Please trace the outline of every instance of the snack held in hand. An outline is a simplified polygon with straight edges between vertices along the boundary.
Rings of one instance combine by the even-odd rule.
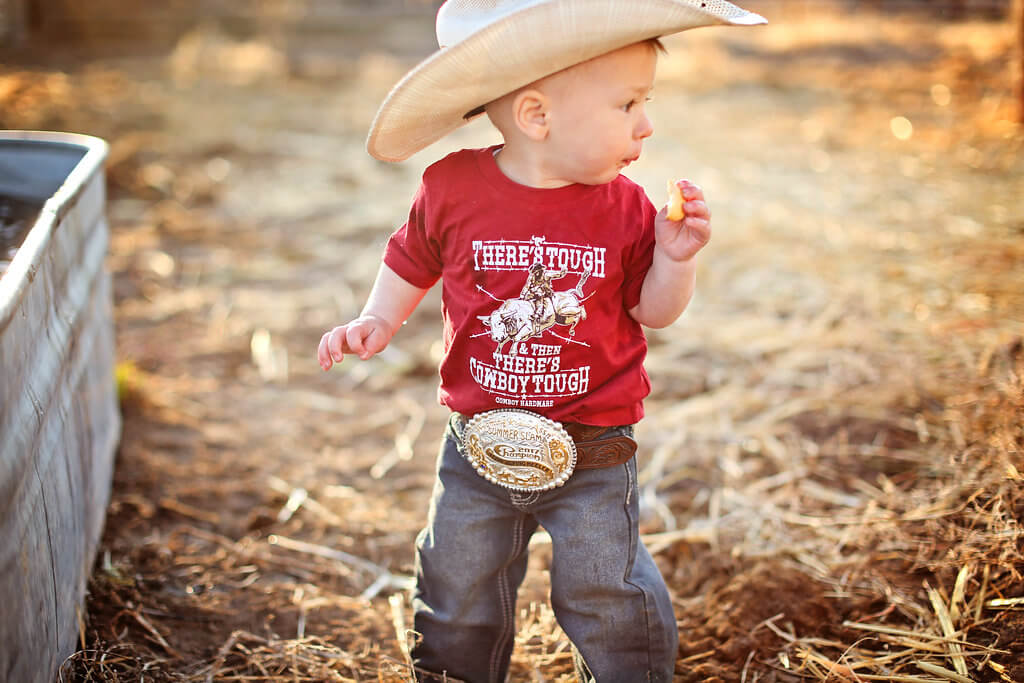
[[[684,200],[681,191],[676,182],[668,181],[668,194],[667,217],[673,221],[680,221],[686,216],[683,208]]]

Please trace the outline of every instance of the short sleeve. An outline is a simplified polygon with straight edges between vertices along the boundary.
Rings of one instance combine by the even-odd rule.
[[[631,234],[635,237],[623,250],[623,304],[626,310],[630,310],[640,302],[642,287],[647,273],[652,265],[655,242],[654,223],[656,209],[643,192],[638,188],[637,206],[632,209],[633,216],[639,213],[641,217],[637,230]]]
[[[437,234],[437,217],[431,214],[430,194],[425,180],[420,186],[414,198],[407,222],[391,235],[385,247],[383,259],[385,264],[404,280],[417,287],[425,289],[431,287],[441,276],[442,270],[441,247]]]

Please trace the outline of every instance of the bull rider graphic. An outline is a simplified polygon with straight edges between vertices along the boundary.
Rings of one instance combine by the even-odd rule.
[[[542,263],[536,262],[529,267],[527,279],[518,298],[505,299],[489,316],[477,316],[490,331],[490,336],[497,345],[494,354],[495,358],[501,355],[505,344],[511,342],[510,355],[517,355],[519,342],[539,336],[556,325],[568,326],[569,337],[574,336],[576,325],[587,316],[583,303],[589,296],[584,296],[583,288],[591,273],[589,268],[582,273],[576,287],[570,290],[555,291],[551,283],[562,278],[568,273],[564,268],[558,271],[548,271]]]

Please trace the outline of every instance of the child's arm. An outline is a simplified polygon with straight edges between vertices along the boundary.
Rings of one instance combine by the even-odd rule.
[[[673,221],[667,218],[665,207],[659,212],[655,220],[655,233],[656,241],[652,264],[644,280],[639,303],[629,311],[630,315],[641,324],[653,328],[661,328],[669,325],[677,319],[686,308],[694,292],[696,273],[695,255],[710,239],[710,214],[701,189],[689,181],[681,180],[676,183],[683,195],[685,215],[681,221]]]
[[[428,291],[414,286],[403,279],[387,266],[382,264],[365,305],[359,317],[344,325],[337,326],[323,335],[318,346],[317,356],[321,367],[326,371],[335,363],[340,363],[346,354],[356,354],[364,361],[385,348],[398,328],[412,312]]]

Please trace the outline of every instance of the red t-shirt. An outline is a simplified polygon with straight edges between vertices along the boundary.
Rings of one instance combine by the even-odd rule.
[[[559,421],[611,426],[636,423],[643,415],[642,399],[650,392],[650,381],[643,366],[647,345],[641,326],[626,312],[638,303],[643,281],[653,259],[655,209],[641,187],[621,175],[606,185],[573,185],[552,189],[528,188],[507,178],[497,166],[493,148],[455,152],[426,169],[406,224],[389,238],[383,261],[398,275],[416,287],[427,288],[442,278],[444,357],[440,366],[439,403],[467,415],[497,408],[523,408]]]

